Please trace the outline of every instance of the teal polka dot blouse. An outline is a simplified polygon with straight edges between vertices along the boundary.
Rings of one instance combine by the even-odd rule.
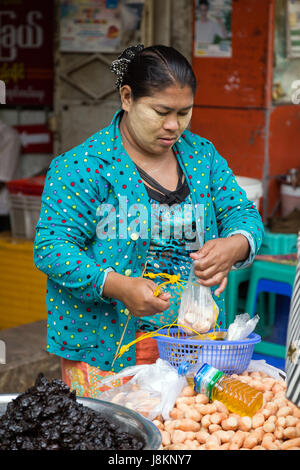
[[[136,166],[124,149],[118,124],[122,110],[118,110],[109,126],[96,133],[81,144],[53,159],[48,169],[34,244],[34,265],[47,275],[46,303],[47,307],[47,348],[50,353],[73,360],[82,361],[104,370],[112,370],[112,362],[129,312],[119,300],[103,297],[102,292],[107,273],[113,270],[125,276],[141,276],[146,259],[150,260],[155,238],[151,232],[151,201]],[[196,242],[187,248],[187,252],[197,251],[204,242],[217,237],[226,237],[242,232],[249,240],[251,252],[248,260],[235,267],[243,267],[251,263],[261,244],[263,233],[263,225],[260,216],[253,203],[247,199],[245,191],[239,186],[225,159],[221,157],[211,142],[186,130],[174,146],[174,152],[187,180],[190,191],[188,202],[192,205],[193,218],[196,228]],[[113,370],[117,372],[128,366],[136,364],[135,347],[133,346],[115,362]],[[141,320],[132,316],[129,322],[123,342],[124,346],[134,340],[136,331],[141,327]],[[225,323],[224,294],[214,298],[219,306],[219,323]],[[178,267],[187,274],[189,267],[183,263],[185,254],[181,255]]]

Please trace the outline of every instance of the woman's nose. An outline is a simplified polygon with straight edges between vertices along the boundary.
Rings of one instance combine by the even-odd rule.
[[[168,115],[164,121],[164,129],[172,131],[175,131],[179,129],[179,123],[176,115]]]

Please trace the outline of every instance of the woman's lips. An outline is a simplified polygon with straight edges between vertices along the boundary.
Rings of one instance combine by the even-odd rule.
[[[167,146],[171,145],[175,142],[176,138],[175,137],[171,138],[160,137],[159,139],[162,144]]]

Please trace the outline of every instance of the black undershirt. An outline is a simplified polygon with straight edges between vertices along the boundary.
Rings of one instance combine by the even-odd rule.
[[[162,186],[142,169],[137,164],[136,166],[140,174],[144,181],[148,182],[154,188],[162,192],[156,191],[145,184],[149,197],[161,203],[170,205],[183,202],[187,196],[191,192],[185,178],[182,183],[182,178],[183,172],[178,162],[177,163],[178,183],[175,191],[171,191],[167,189]]]

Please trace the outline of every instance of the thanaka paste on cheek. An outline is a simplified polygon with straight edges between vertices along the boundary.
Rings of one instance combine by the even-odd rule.
[[[139,147],[153,154],[165,152],[165,148],[162,148],[159,138],[169,136],[174,136],[175,132],[171,133],[167,126],[165,126],[166,116],[160,116],[151,105],[143,103],[137,103],[133,109],[129,112],[128,118],[130,129],[129,129],[131,136]],[[176,141],[187,127],[191,118],[192,110],[186,116],[177,116],[178,122],[178,128],[176,129]]]
[[[160,129],[162,124],[162,119],[157,114],[149,105],[142,103],[138,103],[130,115],[131,128],[134,129],[135,134],[139,144],[144,146],[153,145],[157,138]]]

